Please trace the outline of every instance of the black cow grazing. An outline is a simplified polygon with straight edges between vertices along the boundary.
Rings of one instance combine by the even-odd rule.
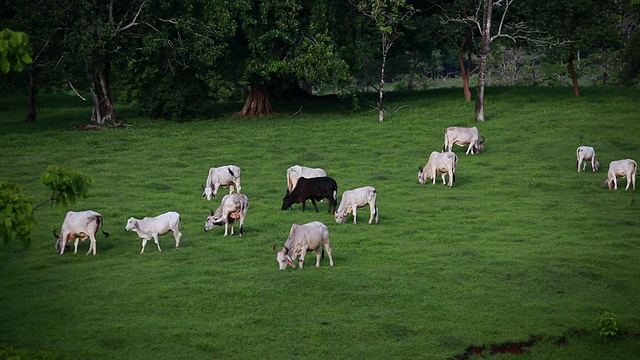
[[[324,176],[326,177],[306,178],[301,176],[292,192],[283,198],[282,210],[290,209],[293,204],[302,203],[302,210],[305,211],[306,200],[310,199],[318,213],[319,211],[315,202],[326,198],[329,202],[329,213],[333,213],[336,209],[337,205],[337,183],[333,178]]]

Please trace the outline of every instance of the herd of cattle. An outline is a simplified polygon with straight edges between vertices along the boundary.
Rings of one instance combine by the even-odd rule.
[[[286,171],[287,189],[282,204],[282,210],[290,209],[293,204],[301,203],[304,212],[307,200],[311,200],[315,210],[319,212],[316,202],[327,198],[329,214],[333,212],[336,223],[345,223],[349,214],[353,213],[353,224],[357,223],[357,209],[369,206],[370,210],[369,224],[378,223],[377,192],[373,186],[367,186],[344,191],[338,207],[337,182],[321,168],[311,168],[295,165]],[[243,226],[249,207],[248,197],[241,193],[241,169],[234,165],[210,168],[201,196],[209,200],[216,197],[220,187],[229,188],[230,192],[222,198],[220,205],[206,219],[204,230],[208,231],[217,226],[225,226],[224,236],[228,235],[230,225],[232,236],[237,221],[239,236],[243,236]],[[443,184],[452,188],[459,157],[452,151],[453,145],[468,146],[466,155],[484,152],[484,137],[480,136],[477,127],[450,127],[446,129],[442,152],[432,151],[425,166],[419,168],[418,180],[422,186],[429,179],[436,183],[437,175],[441,173]],[[295,261],[303,268],[306,252],[316,251],[316,267],[318,267],[326,250],[330,260],[330,267],[334,265],[327,226],[318,220],[305,224],[293,224],[288,237],[281,250],[273,247],[281,271],[288,266],[296,268]],[[79,212],[67,211],[59,236],[54,229],[57,250],[61,256],[74,239],[74,255],[80,240],[91,239],[88,254],[96,255],[96,236],[99,229],[108,238],[108,233],[101,229],[103,222],[103,215],[91,210]],[[180,213],[168,212],[155,217],[129,218],[124,230],[136,232],[142,240],[141,255],[148,241],[152,239],[161,253],[158,236],[171,232],[175,239],[175,248],[178,249],[182,235],[180,231]],[[610,161],[607,177],[604,183],[610,189],[617,189],[617,177],[626,177],[626,191],[631,184],[634,191],[637,165],[633,159]],[[593,172],[598,171],[599,165],[593,147],[579,146],[576,151],[578,173],[584,171],[589,162]],[[450,177],[445,183],[445,175]]]

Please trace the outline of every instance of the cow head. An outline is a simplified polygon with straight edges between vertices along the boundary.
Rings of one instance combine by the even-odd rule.
[[[609,178],[607,178],[604,182],[603,186],[608,186],[608,187],[610,191],[613,187],[613,180]]]
[[[477,141],[475,145],[474,144],[474,149],[479,153],[484,151],[485,149],[483,144],[485,140],[486,139],[482,136],[480,136],[481,139]]]
[[[207,186],[203,188],[203,192],[202,197],[204,197],[209,201],[210,201],[217,196],[216,195],[213,191],[212,187],[208,186]]]
[[[127,231],[131,231],[137,228],[137,219],[136,219],[132,217],[128,219],[125,229]]]
[[[60,236],[56,233],[56,229],[54,229],[53,232],[54,237],[57,239],[55,246],[56,249],[59,254],[62,250],[63,246],[67,246],[63,242],[62,236]]]
[[[290,267],[295,268],[297,267],[289,255],[289,250],[286,246],[280,251],[276,250],[276,246],[274,243],[273,249],[274,251],[277,255],[277,260],[279,264],[279,269],[281,270],[285,270],[288,264]]]
[[[205,224],[204,231],[208,231],[212,229],[217,225],[220,226],[220,225],[224,225],[224,220],[222,217],[218,216],[215,215],[213,210],[212,209],[210,214],[207,218]]]
[[[424,170],[424,167],[419,167],[419,169],[418,180],[421,185],[424,185],[426,181],[427,177],[423,170]]]
[[[283,201],[281,209],[283,210],[287,210],[291,208],[292,204],[291,200],[288,195],[283,198]]]
[[[595,165],[593,171],[598,171],[599,169],[599,162],[596,160],[594,161]]]
[[[346,222],[348,213],[340,212],[338,212],[337,209],[334,213],[334,216],[336,223],[340,224]]]

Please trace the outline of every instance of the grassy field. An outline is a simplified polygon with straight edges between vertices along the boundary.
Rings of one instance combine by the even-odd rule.
[[[37,123],[24,124],[25,98],[0,98],[0,180],[21,183],[35,203],[49,196],[39,179],[48,165],[59,165],[90,174],[95,179],[88,198],[79,200],[70,210],[94,210],[103,214],[109,238],[98,235],[97,256],[85,256],[89,244],[82,243],[77,254],[57,255],[52,230],[61,226],[64,215],[47,206],[37,210],[32,247],[23,251],[16,243],[0,247],[0,345],[76,359],[230,359],[234,358],[427,359],[507,358],[530,359],[633,359],[640,355],[640,209],[636,192],[603,188],[609,161],[626,158],[640,159],[640,90],[584,88],[580,99],[565,88],[487,88],[486,122],[473,123],[473,103],[465,102],[459,89],[387,94],[387,122],[379,124],[376,113],[325,99],[307,103],[275,103],[276,110],[300,114],[256,119],[221,118],[181,123],[145,119],[134,106],[119,106],[119,115],[133,127],[94,131],[66,131],[74,124],[87,124],[91,106],[75,97],[64,95],[42,96]],[[339,192],[370,184],[379,190],[380,225],[367,225],[368,208],[359,211],[359,224],[336,224],[325,202],[319,203],[319,214],[296,205],[289,211],[279,210],[286,187],[285,170],[294,164],[323,168],[338,182]],[[220,203],[200,197],[209,167],[233,164],[242,167],[242,190],[251,201],[243,237],[222,237],[224,229],[203,232],[206,215]],[[477,126],[485,139],[486,152],[466,157],[462,148],[455,149],[460,158],[454,187],[418,185],[417,174],[431,151],[440,150],[446,126]],[[336,267],[330,268],[326,257],[317,269],[310,260],[305,268],[279,271],[272,246],[282,247],[292,224],[316,220],[328,224]],[[123,230],[129,217],[153,216],[171,210],[182,214],[183,242],[175,252],[171,234],[161,238],[162,254],[150,243],[142,256],[138,235]],[[576,173],[575,149],[581,144],[595,147],[602,168],[599,172]],[[598,332],[602,311],[614,312],[619,334],[606,341]],[[524,349],[524,355],[502,354],[498,346]]]

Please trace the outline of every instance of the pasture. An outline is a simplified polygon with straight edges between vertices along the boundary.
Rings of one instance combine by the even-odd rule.
[[[34,211],[37,222],[31,247],[24,251],[16,243],[0,246],[0,349],[11,347],[73,359],[246,359],[250,358],[419,359],[517,358],[522,359],[630,359],[640,354],[640,212],[637,192],[603,188],[609,161],[626,158],[640,160],[640,89],[584,88],[581,98],[574,98],[569,88],[487,88],[486,122],[473,123],[474,102],[464,102],[460,88],[408,93],[391,92],[386,95],[388,117],[380,125],[376,113],[327,99],[306,103],[299,114],[252,119],[222,118],[181,123],[145,119],[133,105],[120,105],[118,114],[133,127],[94,131],[67,131],[73,124],[86,124],[91,105],[69,95],[42,95],[37,123],[23,124],[25,98],[0,98],[0,180],[21,183],[35,203],[49,196],[39,177],[50,164],[85,172],[94,178],[89,197],[79,200],[70,210],[94,210],[103,214],[109,238],[98,234],[97,256],[85,256],[89,243],[82,242],[77,253],[56,254],[52,230],[61,226],[64,216],[47,205]],[[369,208],[359,210],[358,224],[336,224],[324,200],[316,214],[309,202],[303,214],[300,203],[288,211],[280,210],[286,187],[285,170],[294,164],[323,168],[337,181],[339,192],[367,185],[377,187],[380,225],[367,225]],[[242,191],[251,202],[242,236],[223,237],[224,228],[203,231],[206,216],[219,204],[221,196],[210,202],[200,196],[209,167],[236,164],[242,169]],[[440,151],[447,126],[477,126],[486,140],[484,154],[466,156],[463,148],[454,147],[459,160],[454,187],[418,183],[417,175],[432,150]],[[305,268],[279,271],[272,246],[282,247],[292,224],[318,220],[328,225],[335,264],[331,269],[327,257],[316,269],[314,253],[308,254]],[[182,244],[175,252],[171,234],[160,237],[162,254],[150,243],[142,256],[140,238],[124,229],[128,217],[152,216],[174,210],[182,215]],[[594,146],[601,165],[598,173],[577,173],[575,151],[580,144]],[[598,319],[604,311],[615,313],[619,333],[609,340],[599,335]],[[275,110],[295,113],[301,103],[274,103]],[[501,353],[496,346],[521,348],[525,354]]]

